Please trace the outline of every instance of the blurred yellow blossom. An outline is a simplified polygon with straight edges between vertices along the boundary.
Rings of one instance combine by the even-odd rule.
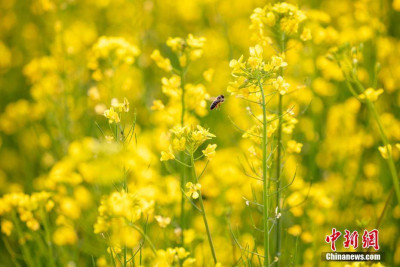
[[[389,143],[387,146],[379,146],[378,148],[381,155],[384,159],[388,159],[389,157],[390,155],[391,157],[392,151],[392,147]]]
[[[161,228],[165,228],[170,224],[171,220],[171,218],[167,217],[159,216],[155,216],[155,218]]]
[[[367,99],[373,102],[375,102],[378,98],[384,91],[385,90],[381,89],[376,90],[372,88],[368,88],[361,94],[359,96],[360,99]]]
[[[186,196],[195,199],[199,198],[199,192],[197,192],[201,190],[201,185],[199,183],[195,184],[188,182],[186,185],[187,190],[186,192]]]
[[[303,145],[304,144],[298,143],[294,140],[289,140],[287,143],[287,147],[286,149],[287,153],[300,153]]]
[[[13,228],[13,225],[11,221],[7,220],[3,220],[1,223],[1,232],[8,236],[10,236],[12,232]]]
[[[207,157],[208,160],[212,160],[212,159],[215,155],[215,150],[217,146],[216,144],[208,144],[208,145],[205,150],[202,150],[203,155]]]

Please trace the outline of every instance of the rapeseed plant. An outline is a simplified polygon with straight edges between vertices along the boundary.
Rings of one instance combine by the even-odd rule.
[[[270,266],[270,233],[272,229],[269,225],[270,217],[271,195],[270,180],[276,181],[276,202],[275,217],[272,225],[276,224],[276,252],[273,262],[279,262],[281,242],[281,197],[282,139],[282,132],[291,133],[297,120],[291,117],[291,111],[283,112],[283,96],[289,92],[290,84],[282,77],[284,68],[288,66],[284,59],[288,42],[295,37],[306,41],[311,39],[310,29],[304,27],[305,14],[295,6],[287,3],[279,3],[277,4],[255,9],[251,17],[252,24],[251,29],[255,31],[256,39],[260,44],[250,48],[250,55],[246,62],[242,57],[238,60],[231,60],[232,75],[237,79],[229,86],[228,91],[239,96],[250,103],[247,108],[250,114],[256,119],[258,124],[245,133],[243,137],[253,137],[261,139],[262,160],[262,173],[263,189],[262,193],[264,250],[264,266]],[[277,51],[277,55],[271,57],[270,62],[263,62],[263,49],[261,45],[270,45]],[[278,110],[276,115],[267,115],[268,104],[276,94],[278,98]],[[262,115],[254,114],[250,104],[256,104],[261,107]],[[272,163],[275,167],[276,171],[273,178],[267,176]],[[301,144],[297,145],[295,141],[291,140],[289,150],[294,146],[299,153],[301,149]],[[274,143],[267,140],[276,134],[276,143],[268,150],[268,145]],[[276,161],[274,164],[272,157],[276,153]],[[299,35],[299,27],[303,29]]]

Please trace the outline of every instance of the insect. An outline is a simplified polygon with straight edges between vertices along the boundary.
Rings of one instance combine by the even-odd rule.
[[[224,95],[219,95],[212,103],[210,107],[211,111],[212,110],[219,107],[224,101]]]

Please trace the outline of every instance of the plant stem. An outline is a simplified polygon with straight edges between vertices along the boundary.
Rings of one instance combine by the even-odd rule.
[[[181,114],[181,125],[183,128],[184,124],[184,117],[186,109],[185,106],[185,72],[186,72],[184,68],[183,67],[180,73],[181,83],[181,92],[182,90],[181,99],[181,103],[182,107]]]
[[[393,187],[396,193],[398,204],[400,204],[400,189],[399,180],[394,162],[392,156],[392,155],[389,150],[388,153],[388,157],[386,161],[388,163],[392,178],[393,182]],[[366,99],[366,103],[369,110],[372,114],[378,126],[379,131],[381,138],[382,142],[387,150],[389,143],[385,133],[378,114],[373,103],[368,99]],[[354,79],[355,82],[359,88],[359,89],[362,94],[365,90],[364,86],[355,78]],[[345,74],[346,80],[346,82],[350,90],[354,95],[354,90],[346,75]],[[360,100],[356,94],[355,97],[359,100]],[[379,219],[382,220],[382,218]]]
[[[133,223],[130,223],[131,226],[140,233],[143,237],[148,243],[151,249],[155,256],[156,254],[157,256],[157,252],[156,248],[146,233],[139,227]]]
[[[269,182],[267,178],[267,116],[266,111],[265,96],[262,83],[258,79],[258,84],[261,92],[262,98],[263,120],[262,146],[262,167],[263,189],[263,212],[264,246],[264,266],[269,267],[269,223],[268,219],[269,209]]]
[[[387,160],[391,174],[393,182],[393,186],[395,190],[397,198],[398,204],[400,204],[400,192],[399,177],[398,179],[396,168],[390,151],[387,152],[388,156]],[[380,135],[383,143],[386,149],[388,148],[389,143],[387,138],[385,134],[378,114],[373,103],[369,100],[367,100],[367,105],[375,120],[378,126]]]
[[[279,213],[281,209],[280,206],[280,201],[281,193],[280,195],[281,187],[281,150],[282,128],[282,96],[283,95],[279,94],[278,107],[278,119],[279,119],[278,123],[277,144],[276,172],[276,191],[277,189],[276,197],[277,213]],[[281,246],[281,218],[277,218],[276,224],[276,251],[275,256],[279,259],[276,262],[276,266],[280,266]],[[280,37],[280,53],[284,53],[286,49],[286,36],[284,32],[281,32]],[[281,67],[278,75],[283,76],[283,70]]]
[[[24,240],[22,244],[21,241],[19,241],[19,243],[21,247],[23,257],[26,262],[27,266],[35,266],[35,264],[33,262],[32,256],[29,249],[26,245],[25,240]],[[15,211],[13,211],[12,214],[12,220],[15,226],[16,231],[19,239],[20,240],[23,240],[24,237],[23,232],[21,228]]]
[[[182,67],[181,70],[180,74],[181,80],[181,103],[182,107],[181,114],[181,126],[184,127],[185,104],[185,71]],[[185,219],[185,197],[183,192],[181,192],[181,214],[180,218],[181,230],[181,240],[182,246],[184,243],[184,239]],[[185,187],[185,167],[181,167],[180,178],[181,188],[184,189]],[[185,156],[184,152],[181,152],[181,160],[185,162]]]
[[[215,251],[213,243],[211,234],[208,223],[204,206],[203,201],[201,190],[200,189],[199,196],[199,201],[201,209],[201,211],[203,219],[207,234],[210,247],[214,261],[215,264],[217,264],[217,260]],[[198,182],[198,176],[197,178],[194,162],[193,152],[191,155],[191,163],[193,175],[196,181],[197,184]]]
[[[124,166],[124,174],[123,189],[125,193],[128,193],[127,182],[127,172]],[[123,266],[126,267],[127,265],[127,247],[125,242],[123,249],[123,253],[124,261]]]
[[[280,93],[279,95],[278,112],[279,120],[277,138],[277,149],[276,176],[277,182],[276,186],[277,192],[276,196],[277,212],[279,213],[281,209],[280,206],[280,202],[281,180],[280,178],[281,174],[281,149],[282,127],[282,96]],[[281,244],[281,222],[280,218],[277,219],[276,232],[276,256],[279,260],[279,258],[281,254],[280,250]],[[278,259],[277,264],[278,267],[280,261],[279,261]]]
[[[53,249],[53,245],[51,240],[51,236],[48,219],[47,215],[44,211],[44,210],[43,206],[41,209],[41,213],[43,220],[44,227],[46,238],[46,242],[49,248],[49,252],[48,250],[49,256],[50,266],[55,266],[54,261]]]

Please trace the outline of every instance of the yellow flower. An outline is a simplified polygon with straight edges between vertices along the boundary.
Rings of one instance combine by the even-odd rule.
[[[96,80],[100,80],[102,75],[98,68],[102,59],[114,58],[113,63],[118,65],[127,64],[131,65],[135,62],[135,57],[139,55],[140,51],[137,47],[131,44],[123,38],[117,37],[111,37],[101,36],[92,48],[91,55],[88,65],[89,68],[95,71],[93,74],[93,78]],[[95,75],[96,72],[100,72],[99,73]]]
[[[208,145],[205,150],[202,150],[203,155],[207,157],[209,159],[207,160],[212,160],[212,159],[215,155],[216,154],[215,150],[217,146],[216,144],[208,144]]]
[[[389,143],[387,146],[379,146],[378,149],[381,154],[381,155],[384,159],[388,159],[389,157],[392,153],[392,147]]]
[[[124,98],[124,102],[122,103],[121,103],[117,100],[119,99],[113,98],[111,102],[111,106],[120,112],[124,111],[125,112],[129,112],[129,103],[127,99],[128,98]]]
[[[242,73],[244,68],[245,68],[245,63],[243,61],[243,54],[238,60],[232,59],[229,64],[229,67],[232,68],[232,75],[236,77],[236,74],[238,74]]]
[[[188,258],[183,262],[182,266],[184,267],[188,267],[195,266],[196,259],[192,258]]]
[[[286,94],[290,85],[289,83],[285,82],[286,81],[282,78],[284,77],[279,76],[277,79],[272,82],[272,84],[275,90],[276,90],[282,95]]]
[[[120,121],[120,120],[119,116],[117,112],[115,112],[113,107],[110,107],[112,108],[106,110],[105,112],[104,110],[104,115],[108,120],[109,118],[109,123],[119,123]]]
[[[288,233],[294,236],[299,236],[301,234],[302,230],[301,226],[299,225],[295,225],[293,226],[288,229]]]
[[[311,32],[312,31],[308,28],[304,28],[302,34],[300,35],[300,39],[304,41],[307,41],[312,39]]]
[[[394,0],[392,4],[393,9],[396,11],[400,11],[400,0]]]
[[[184,137],[179,138],[181,139],[175,138],[174,137],[173,142],[172,146],[174,150],[180,151],[184,151],[186,146],[186,138]]]
[[[277,69],[282,67],[286,67],[288,65],[284,60],[282,57],[278,56],[272,56],[271,60],[272,61],[264,65],[264,71],[268,72],[269,71]]]
[[[157,49],[153,51],[150,57],[156,62],[157,66],[167,72],[173,71],[172,70],[172,66],[170,61],[168,58],[164,58],[161,54],[159,50],[157,50]]]
[[[122,105],[122,107],[124,112],[129,112],[129,103],[126,97],[124,97],[124,101]]]
[[[195,60],[201,57],[203,53],[203,51],[202,49],[206,40],[206,38],[204,37],[195,38],[192,34],[189,34],[187,40],[186,38],[186,43],[187,45],[190,49],[189,54],[190,60]]]
[[[248,63],[252,69],[255,69],[259,67],[263,60],[263,50],[261,46],[257,44],[255,47],[250,47],[249,49],[250,55],[248,59]]]
[[[189,34],[187,39],[186,40],[188,46],[192,48],[203,48],[205,41],[206,43],[206,38],[204,37],[195,38],[192,34]]]
[[[183,50],[185,43],[183,38],[179,37],[173,37],[175,38],[169,37],[166,43],[173,51],[177,52]]]
[[[186,67],[187,63],[187,58],[186,54],[184,54],[179,57],[179,62],[181,67]]]
[[[199,192],[197,191],[201,190],[201,185],[199,183],[195,184],[189,182],[186,184],[186,188],[189,190],[185,193],[187,197],[192,197],[190,198],[197,199],[199,196]]]
[[[161,228],[165,228],[170,224],[171,220],[171,218],[167,217],[159,216],[155,216],[155,218]]]
[[[105,257],[106,256],[103,256],[99,257],[96,261],[96,266],[103,267],[109,266],[107,265],[107,261]]]
[[[186,126],[182,127],[178,125],[176,126],[172,129],[170,129],[170,133],[171,131],[175,136],[179,138],[183,135],[187,134],[189,130],[190,129]]]
[[[207,82],[211,82],[215,71],[213,71],[215,70],[211,68],[203,72],[203,76],[204,78]]]
[[[31,219],[27,221],[26,224],[28,228],[34,231],[38,230],[40,226],[39,222],[35,219]]]
[[[208,130],[204,128],[199,125],[197,127],[197,131],[193,131],[192,134],[192,139],[195,141],[202,143],[207,140],[212,138],[216,136],[212,134],[208,131]]]
[[[55,205],[54,201],[50,200],[46,203],[45,208],[47,212],[50,212],[52,210]]]
[[[384,91],[383,89],[375,90],[372,88],[368,88],[361,94],[359,96],[360,99],[367,99],[373,102],[375,102],[378,98]]]
[[[106,135],[105,138],[107,143],[112,143],[113,139],[114,141],[114,136]]]
[[[276,18],[273,12],[268,12],[266,15],[265,19],[263,20],[265,23],[267,25],[271,27],[275,25],[276,21]]]
[[[60,246],[65,245],[74,245],[77,241],[78,239],[75,230],[71,227],[68,226],[65,226],[57,228],[53,234],[53,240],[55,244]]]
[[[152,104],[151,110],[154,110],[159,111],[164,110],[165,107],[161,100],[154,100],[153,102],[153,106]]]
[[[165,152],[163,151],[161,152],[161,156],[160,160],[162,161],[166,161],[175,159],[175,157],[173,153],[172,148],[173,147],[169,146],[169,150]]]
[[[8,236],[10,236],[12,232],[13,228],[13,223],[11,221],[7,220],[3,220],[1,223],[1,232]]]
[[[175,248],[178,258],[181,259],[186,258],[190,253],[186,251],[183,247],[179,247]]]
[[[174,75],[169,78],[164,77],[161,79],[162,87],[162,92],[168,96],[177,98],[178,97],[181,95],[181,90],[180,88],[181,84],[181,80],[179,76],[175,75]]]
[[[303,145],[304,144],[298,143],[297,142],[293,140],[289,140],[287,143],[287,153],[300,153]]]
[[[284,60],[283,57],[277,56],[272,56],[271,60],[271,64],[274,68],[285,67],[288,65]]]

